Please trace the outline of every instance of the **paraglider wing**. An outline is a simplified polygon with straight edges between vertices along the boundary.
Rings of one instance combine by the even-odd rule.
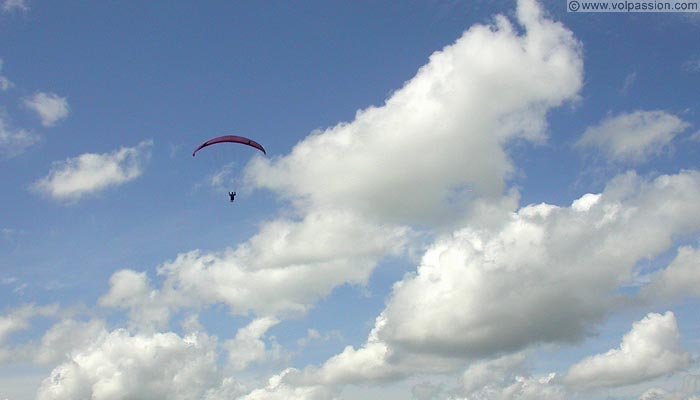
[[[226,135],[228,136],[223,136],[212,139],[205,142],[195,149],[192,154],[194,158],[196,152],[197,152],[203,148],[214,144],[223,143],[238,143],[250,146],[259,150],[266,154],[265,149],[258,143],[250,139],[244,137],[231,135]]]

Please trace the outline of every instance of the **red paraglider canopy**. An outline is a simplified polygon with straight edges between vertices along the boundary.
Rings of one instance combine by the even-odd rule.
[[[192,154],[194,158],[196,152],[197,152],[203,148],[214,144],[223,143],[238,143],[250,146],[262,151],[265,155],[266,153],[265,149],[258,143],[250,139],[244,137],[231,135],[227,135],[211,139],[205,142],[195,149]]]

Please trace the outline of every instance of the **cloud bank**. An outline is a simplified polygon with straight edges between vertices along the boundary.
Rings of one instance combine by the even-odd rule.
[[[674,237],[700,231],[700,171],[686,171],[675,175],[662,176],[650,180],[628,173],[613,179],[602,193],[584,195],[567,207],[543,204],[526,206],[513,213],[501,227],[495,230],[464,228],[438,240],[428,248],[416,272],[397,282],[366,343],[358,348],[349,347],[320,366],[308,368],[296,374],[287,374],[290,383],[336,385],[394,380],[416,373],[452,372],[465,362],[495,357],[504,352],[515,352],[542,344],[561,344],[574,343],[586,337],[623,298],[617,293],[620,287],[633,283],[636,277],[635,266],[641,261],[657,257],[672,246]],[[676,326],[670,313],[660,321]],[[650,317],[653,325],[660,320]]]

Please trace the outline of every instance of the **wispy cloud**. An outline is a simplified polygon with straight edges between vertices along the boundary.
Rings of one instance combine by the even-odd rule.
[[[144,163],[150,156],[150,149],[153,142],[149,140],[140,143],[134,147],[123,147],[110,153],[97,154],[88,153],[59,162],[55,162],[48,175],[32,185],[32,189],[57,200],[75,202],[84,196],[98,193],[110,187],[122,185],[139,177],[143,172]]]
[[[208,176],[206,180],[211,187],[215,189],[222,189],[225,187],[229,186],[235,175],[237,166],[235,162],[224,165],[219,171]]]
[[[594,148],[599,150],[607,156],[609,160],[626,163],[635,164],[643,163],[653,156],[660,154],[671,142],[676,135],[682,132],[691,125],[676,116],[660,110],[654,111],[638,111],[616,115],[606,118],[598,125],[588,128],[580,139],[576,142],[576,146],[582,148]]]
[[[637,77],[637,73],[636,72],[632,72],[627,75],[620,90],[621,95],[626,95],[628,94],[630,89],[633,85],[635,82]]]
[[[0,91],[5,91],[12,87],[13,85],[11,81],[5,76],[1,74],[2,71],[3,61],[4,60],[0,59]]]
[[[31,320],[37,317],[48,317],[53,316],[57,313],[59,309],[57,305],[50,305],[39,307],[32,304],[28,304],[12,310],[5,314],[0,316],[0,364],[7,358],[12,357],[12,351],[6,347],[6,342],[10,336],[17,332],[29,329]]]
[[[698,132],[695,132],[689,136],[689,140],[696,142],[700,142],[700,131],[696,131]]]
[[[39,141],[39,137],[36,135],[24,129],[11,129],[5,121],[2,115],[0,115],[0,157],[5,158],[12,158],[22,153],[27,149]]]
[[[52,127],[59,121],[66,118],[69,113],[69,108],[67,100],[65,97],[61,97],[53,93],[37,92],[31,97],[24,100],[25,106],[37,113],[43,126]]]
[[[700,72],[700,58],[695,58],[685,61],[682,65],[682,69],[685,71],[694,73],[696,72]]]
[[[2,0],[2,8],[3,12],[8,12],[6,13],[17,11],[21,12],[25,12],[29,10],[28,1],[26,0]]]

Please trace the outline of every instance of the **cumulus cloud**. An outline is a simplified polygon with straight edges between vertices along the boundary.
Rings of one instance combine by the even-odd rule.
[[[487,391],[489,386],[495,384],[499,384],[503,381],[512,379],[517,375],[522,375],[525,371],[524,364],[527,355],[523,352],[519,352],[494,359],[477,362],[469,366],[462,375],[462,391],[468,396],[480,391]]]
[[[140,142],[136,147],[123,147],[110,153],[97,154],[93,153],[86,153],[79,156],[54,163],[48,175],[33,184],[32,188],[37,191],[57,200],[72,202],[76,202],[84,196],[95,194],[110,187],[124,184],[137,178],[142,174],[145,161],[150,157],[150,149],[152,145],[152,140]]]
[[[448,220],[477,194],[493,198],[500,196],[513,168],[504,148],[507,143],[517,139],[540,142],[546,139],[546,114],[549,109],[575,98],[582,81],[582,66],[579,45],[562,25],[543,17],[539,6],[533,1],[521,1],[518,6],[518,22],[526,32],[522,35],[504,16],[497,16],[493,26],[475,25],[454,43],[432,54],[428,63],[400,89],[391,95],[383,105],[358,111],[354,120],[314,133],[296,145],[289,155],[275,159],[257,158],[246,169],[246,178],[254,187],[270,189],[302,206],[314,208],[332,206],[352,210],[375,221],[405,223]]]
[[[7,158],[12,158],[24,152],[25,150],[39,141],[39,137],[36,135],[24,129],[11,129],[6,122],[2,115],[0,115],[0,157]]]
[[[383,315],[386,321],[378,333],[380,337],[396,346],[420,352],[482,356],[505,350],[516,350],[540,342],[569,342],[581,339],[611,306],[614,294],[619,286],[631,282],[635,265],[640,261],[657,256],[673,245],[673,235],[700,231],[700,172],[687,171],[676,175],[662,176],[649,181],[630,173],[615,178],[599,196],[584,196],[568,208],[543,204],[524,207],[499,231],[489,232],[466,228],[438,241],[426,252],[416,274],[397,283]]]
[[[652,156],[659,154],[665,147],[669,145],[675,136],[687,129],[690,125],[676,116],[663,111],[657,110],[655,111],[640,111],[608,117],[599,124],[587,129],[575,146],[584,147],[596,148],[602,151],[610,160],[634,164],[642,163]]]
[[[332,384],[372,382],[402,378],[412,373],[453,371],[465,361],[491,357],[542,343],[572,343],[589,335],[615,303],[618,288],[633,281],[635,267],[639,261],[656,257],[672,246],[674,236],[700,231],[700,171],[686,171],[679,174],[648,180],[629,172],[611,181],[603,193],[584,195],[569,207],[542,204],[523,207],[497,230],[464,228],[436,241],[426,252],[416,272],[397,283],[366,344],[357,349],[349,347],[319,367],[305,370],[301,382]]]
[[[100,306],[123,309],[128,310],[129,317],[133,328],[147,330],[165,329],[170,318],[170,310],[166,300],[161,297],[158,292],[152,288],[145,272],[137,272],[130,270],[122,270],[114,273],[110,278],[110,289],[108,293],[100,298],[98,302]]]
[[[280,348],[268,350],[265,343],[262,339],[267,331],[272,327],[280,322],[276,318],[264,317],[252,321],[250,324],[240,329],[234,338],[225,342],[223,346],[228,352],[228,364],[235,371],[241,371],[245,369],[252,363],[263,361],[267,359],[274,359],[280,357]]]
[[[150,318],[164,322],[168,312],[185,306],[196,307],[219,303],[227,304],[234,313],[246,316],[251,310],[262,316],[285,316],[303,314],[314,302],[341,284],[365,284],[379,260],[387,254],[398,254],[403,247],[406,231],[401,228],[372,225],[349,213],[335,212],[315,212],[306,216],[302,221],[276,220],[264,224],[258,234],[236,248],[218,252],[193,251],[180,254],[175,259],[160,266],[157,273],[165,279],[161,289],[156,291],[149,286],[145,274],[132,271],[121,271],[112,276],[110,292],[101,300],[101,305],[131,309],[131,317],[143,323]]]
[[[65,359],[71,357],[76,352],[99,340],[102,336],[107,334],[103,321],[95,320],[84,322],[78,321],[71,319],[67,319],[61,321],[50,328],[43,336],[40,343],[34,353],[34,361],[41,365],[52,365],[56,363],[65,361]]]
[[[215,387],[218,374],[215,347],[217,341],[203,334],[194,334],[182,337],[174,333],[158,333],[151,335],[133,335],[124,330],[116,330],[103,337],[55,368],[49,377],[43,381],[37,395],[38,400],[53,400],[87,398],[98,400],[121,398],[140,398],[197,399],[202,398],[209,388]]]
[[[565,388],[555,382],[557,377],[554,373],[539,377],[532,376],[524,365],[525,356],[522,352],[490,360],[478,362],[470,366],[464,373],[462,377],[462,388],[459,389],[457,398],[467,400],[476,399],[491,400],[563,400],[568,398]]]
[[[503,195],[513,167],[504,148],[513,140],[546,141],[546,111],[575,99],[583,79],[580,46],[563,26],[544,17],[536,2],[524,0],[518,4],[517,27],[500,15],[491,26],[476,25],[451,45],[432,55],[427,65],[380,106],[359,111],[353,120],[312,134],[296,146],[289,155],[273,159],[256,159],[246,168],[246,179],[253,187],[271,190],[295,204],[296,215],[262,223],[259,233],[237,247],[216,252],[192,251],[183,253],[157,267],[162,286],[152,287],[145,273],[126,270],[112,276],[109,293],[99,301],[105,307],[124,307],[135,326],[163,326],[174,310],[223,303],[238,315],[256,314],[256,319],[225,343],[233,369],[241,369],[268,356],[264,334],[281,319],[306,312],[317,300],[343,284],[364,284],[379,261],[388,255],[401,254],[411,233],[411,224],[443,228],[446,221],[471,212],[484,218],[437,240],[428,247],[416,272],[397,283],[367,342],[358,348],[350,346],[317,367],[285,370],[251,392],[235,379],[218,380],[203,398],[282,398],[332,398],[341,384],[391,381],[418,372],[454,372],[464,367],[465,360],[489,358],[540,343],[572,342],[586,337],[609,309],[617,286],[631,280],[636,262],[659,254],[672,244],[672,235],[700,229],[700,174],[694,171],[648,180],[629,173],[611,182],[603,193],[584,195],[569,207],[540,204],[517,209],[516,194]],[[107,338],[59,367],[41,389],[48,393],[55,380],[64,387],[93,388],[109,380],[89,374],[100,361],[116,371],[114,356],[87,362],[91,355],[105,353]],[[504,398],[562,398],[562,388],[553,383],[554,376],[534,377],[516,372],[516,364],[498,370],[511,377],[487,384]],[[476,366],[465,379],[464,392],[478,393]],[[154,341],[155,335],[120,336]],[[478,378],[487,383],[498,379],[493,376]],[[156,398],[168,393],[151,391]]]
[[[290,371],[285,377],[287,383],[294,386],[308,386],[321,385],[327,387],[336,387],[348,384],[380,383],[404,378],[416,370],[407,362],[402,365],[390,363],[391,349],[384,343],[378,340],[373,332],[365,345],[358,349],[348,346],[340,353],[330,358],[319,367],[309,366],[303,371]],[[424,368],[435,368],[430,364],[425,364]]]
[[[685,296],[700,296],[700,249],[687,246],[683,246],[678,249],[676,257],[668,267],[656,273],[652,276],[649,284],[642,289],[642,296],[648,299],[656,298],[667,299],[674,299],[681,298]]]
[[[586,387],[611,387],[622,386],[641,382],[674,372],[689,365],[690,361],[690,355],[682,349],[679,342],[680,338],[675,317],[671,311],[663,315],[650,313],[642,320],[633,324],[632,330],[624,336],[619,348],[611,350],[605,353],[587,358],[572,366],[564,378],[565,382],[570,385]]]
[[[317,300],[342,284],[364,284],[381,258],[401,252],[411,231],[405,225],[414,222],[439,221],[453,223],[454,209],[465,215],[469,204],[480,210],[488,202],[471,199],[482,195],[499,204],[508,174],[513,169],[504,149],[508,142],[517,139],[540,141],[546,139],[546,111],[574,98],[581,85],[582,67],[579,44],[563,26],[543,17],[538,4],[525,0],[518,5],[518,21],[525,31],[523,35],[504,16],[497,16],[492,26],[476,25],[454,43],[431,56],[428,64],[380,107],[372,107],[359,112],[354,120],[308,136],[287,156],[271,160],[256,157],[246,170],[246,178],[253,187],[270,189],[297,205],[298,218],[281,218],[263,224],[259,233],[237,248],[216,252],[190,251],[157,268],[164,281],[154,297],[171,308],[224,302],[238,315],[253,311],[260,315],[281,317],[305,312]]]
[[[52,127],[59,121],[66,118],[69,113],[69,108],[67,99],[52,93],[37,92],[31,97],[24,100],[25,106],[35,112],[39,117],[43,126],[48,127]]]
[[[240,400],[327,400],[337,398],[336,393],[333,388],[321,385],[292,385],[286,382],[288,375],[298,373],[293,369],[287,369],[281,373],[270,378],[266,386],[252,391],[246,395],[241,397]]]

